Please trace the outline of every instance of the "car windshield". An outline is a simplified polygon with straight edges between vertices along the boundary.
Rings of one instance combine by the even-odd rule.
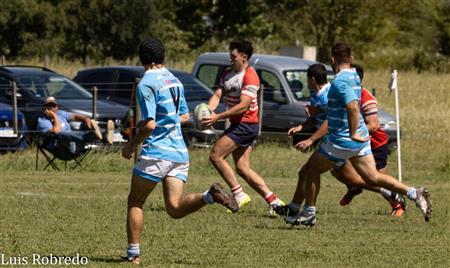
[[[185,97],[187,101],[202,100],[208,101],[211,96],[213,95],[213,91],[200,81],[189,74],[185,74],[177,72],[173,72],[173,73],[180,81],[183,85],[185,90]]]
[[[92,95],[88,92],[75,83],[63,76],[53,75],[48,76],[36,75],[24,75],[17,78],[19,85],[20,89],[28,91],[36,97],[39,98],[43,98],[49,96],[53,96],[58,99],[91,99]]]
[[[308,89],[307,76],[307,70],[291,70],[287,71],[284,71],[284,75],[290,87],[291,92],[292,92],[294,97],[298,100],[309,100],[311,93],[309,87]],[[334,75],[330,73],[326,75],[328,81],[332,81],[334,79]]]

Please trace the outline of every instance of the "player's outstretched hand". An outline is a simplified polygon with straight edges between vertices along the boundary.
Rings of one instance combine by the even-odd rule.
[[[310,146],[314,144],[313,140],[309,139],[305,139],[307,140],[304,140],[296,144],[295,147],[296,149],[301,151],[302,152],[306,152]]]
[[[302,129],[302,125],[298,125],[300,126],[294,127],[288,130],[288,136],[291,136],[295,134],[296,133],[300,132]]]

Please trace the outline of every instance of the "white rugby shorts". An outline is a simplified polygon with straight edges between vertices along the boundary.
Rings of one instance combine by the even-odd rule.
[[[137,175],[143,178],[148,179],[155,182],[161,182],[166,176],[175,177],[185,182],[188,177],[189,163],[180,163],[161,159],[151,158],[142,158],[140,155],[133,169],[133,174]]]

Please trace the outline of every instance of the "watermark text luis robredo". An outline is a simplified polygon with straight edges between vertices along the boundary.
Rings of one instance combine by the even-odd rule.
[[[52,254],[46,255],[34,253],[29,255],[18,254],[14,256],[9,256],[0,252],[0,266],[19,266],[23,265],[30,266],[28,265],[45,266],[59,266],[78,265],[82,266],[87,265],[89,261],[87,257],[81,256],[78,253],[74,256],[57,256]]]

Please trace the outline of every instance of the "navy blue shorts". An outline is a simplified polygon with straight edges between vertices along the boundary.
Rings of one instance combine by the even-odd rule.
[[[232,140],[238,145],[241,147],[248,147],[253,144],[254,141],[257,137],[259,129],[259,124],[257,123],[244,123],[240,122],[242,123],[231,124],[230,127],[225,130],[223,134],[227,136]]]
[[[372,151],[376,164],[377,171],[378,170],[385,168],[387,165],[387,161],[389,150],[388,144],[386,144],[374,149],[372,149]]]

